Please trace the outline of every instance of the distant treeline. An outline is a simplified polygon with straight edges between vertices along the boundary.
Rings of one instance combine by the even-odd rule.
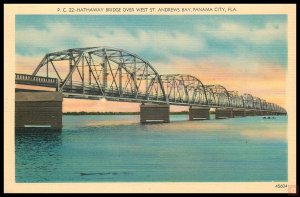
[[[64,112],[63,115],[138,115],[141,113],[139,112],[86,112],[82,111],[80,112]],[[182,111],[180,112],[170,112],[170,114],[188,114],[188,111]]]
[[[136,115],[140,113],[138,112],[86,112],[82,111],[80,112],[64,112],[63,115]]]

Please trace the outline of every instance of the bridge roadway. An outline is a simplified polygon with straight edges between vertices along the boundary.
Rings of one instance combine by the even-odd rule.
[[[36,125],[46,125],[59,128],[62,127],[62,123],[52,124],[51,116],[61,116],[61,107],[62,97],[66,98],[89,99],[99,99],[104,98],[110,101],[131,102],[141,103],[141,122],[151,122],[156,121],[169,122],[169,105],[173,105],[190,106],[189,113],[189,119],[194,120],[209,119],[209,114],[210,108],[216,108],[216,118],[227,118],[239,116],[260,115],[286,115],[287,113],[285,109],[276,104],[268,102],[263,99],[247,94],[240,95],[235,91],[229,91],[221,85],[204,85],[200,80],[193,76],[181,74],[174,74],[160,75],[150,63],[135,54],[124,50],[107,47],[91,47],[89,48],[82,48],[72,49],[46,54],[40,63],[31,75],[25,74],[15,74],[15,83],[19,84],[52,88],[54,91],[46,93],[16,93],[16,105],[20,106],[20,110],[16,109],[16,115],[21,118],[27,113],[44,114],[40,121],[38,115],[21,121],[15,126],[20,127]],[[49,103],[57,103],[57,105],[49,111],[48,107]],[[52,114],[54,108],[59,112]],[[29,107],[34,103],[34,107]]]

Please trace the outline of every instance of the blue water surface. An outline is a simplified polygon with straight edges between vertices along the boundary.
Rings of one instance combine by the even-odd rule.
[[[188,121],[188,115],[171,115],[171,123],[143,125],[139,123],[139,115],[69,115],[63,117],[63,128],[60,132],[46,131],[16,132],[16,182],[252,182],[287,181],[287,116],[276,116],[272,119],[263,119],[263,117],[248,117],[217,120],[212,115],[210,120]]]

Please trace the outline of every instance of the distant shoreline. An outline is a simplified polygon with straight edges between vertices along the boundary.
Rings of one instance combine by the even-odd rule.
[[[81,111],[83,112],[64,112],[63,115],[138,115],[141,113],[139,112],[85,112]],[[182,111],[180,112],[170,112],[170,114],[188,114],[188,111]]]

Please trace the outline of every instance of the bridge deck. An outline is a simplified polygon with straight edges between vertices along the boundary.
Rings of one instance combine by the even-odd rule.
[[[58,91],[60,90],[65,98],[87,99],[90,100],[98,100],[104,98],[107,100],[112,101],[126,102],[145,103],[168,104],[172,105],[185,106],[203,107],[212,108],[228,108],[238,110],[252,110],[263,110],[270,111],[270,109],[263,109],[257,106],[253,108],[249,106],[241,107],[232,106],[227,104],[207,103],[203,102],[196,102],[195,100],[188,98],[183,98],[177,99],[175,98],[167,99],[161,96],[146,94],[144,92],[128,91],[109,89],[105,86],[101,86],[101,90],[97,84],[84,84],[76,82],[69,83],[64,85],[64,88],[60,89],[64,83],[55,78],[45,77],[28,75],[24,74],[15,74],[15,83],[18,84],[47,87],[54,88]],[[280,111],[277,112],[281,113]]]

